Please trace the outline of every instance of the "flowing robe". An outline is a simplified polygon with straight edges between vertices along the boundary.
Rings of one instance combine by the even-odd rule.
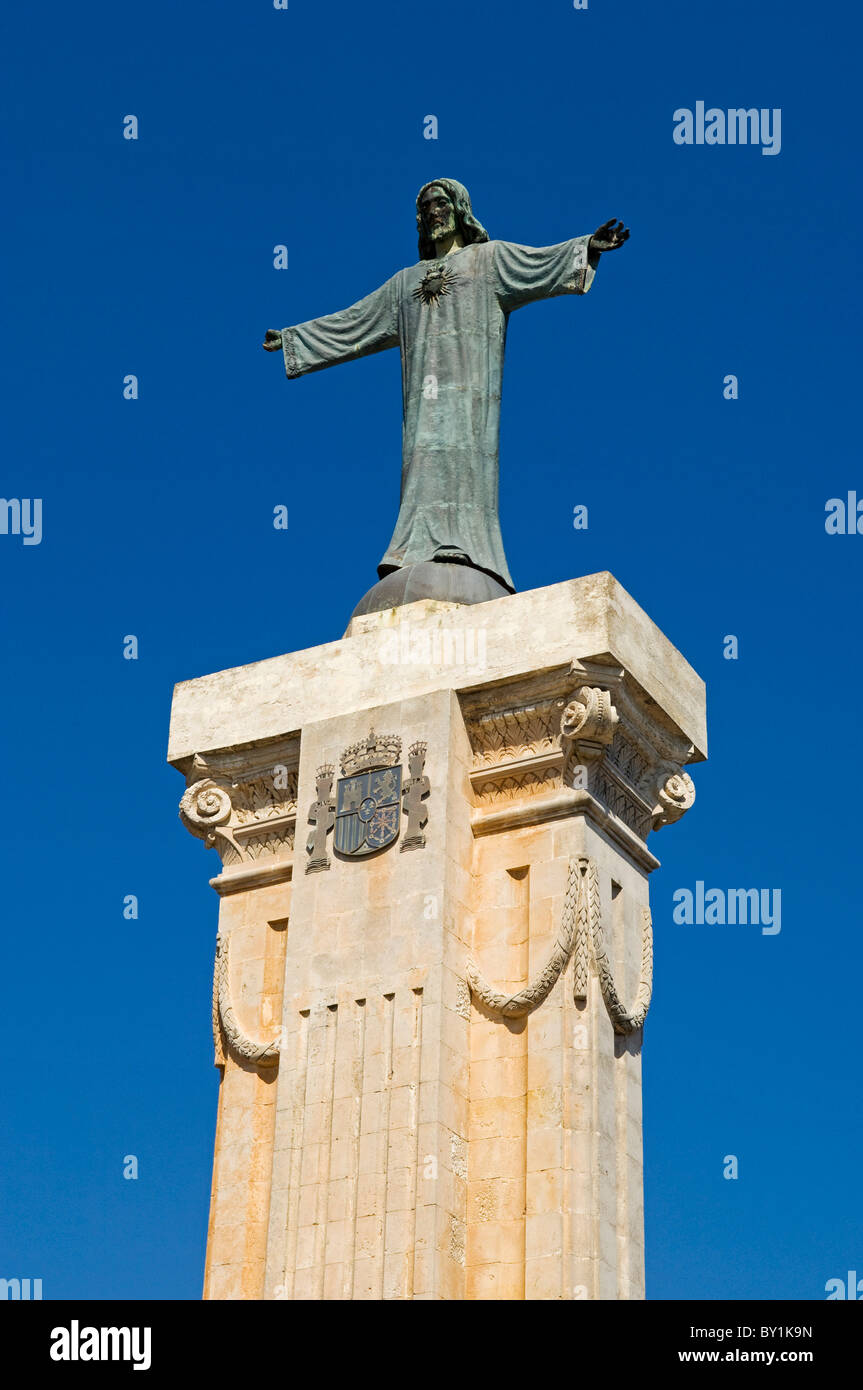
[[[498,455],[501,390],[508,313],[537,299],[587,292],[592,282],[598,257],[588,253],[588,235],[540,249],[497,240],[466,246],[439,260],[425,260],[399,271],[383,285],[348,309],[281,330],[287,377],[295,377],[393,347],[399,346],[402,366],[403,422],[401,505],[392,540],[378,568],[381,577],[396,568],[434,559],[466,561],[514,589],[504,553],[498,515]]]

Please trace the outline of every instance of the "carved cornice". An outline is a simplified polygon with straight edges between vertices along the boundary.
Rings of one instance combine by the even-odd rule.
[[[552,697],[538,702],[467,717],[468,732],[474,752],[474,768],[482,769],[559,754],[559,731],[560,711],[564,701],[559,697]]]
[[[226,870],[209,880],[210,886],[221,896],[225,896],[248,889],[271,885],[291,880],[293,872],[293,859],[275,858],[268,859],[251,865],[240,864]]]
[[[473,750],[473,764],[470,774],[476,806],[483,809],[525,800],[561,788],[564,758],[560,737],[560,718],[564,703],[562,696],[553,694],[546,698],[467,717],[467,729]]]
[[[211,882],[221,891],[236,891],[251,869],[261,870],[250,879],[256,883],[262,872],[267,882],[286,877],[284,861],[293,854],[296,821],[299,742],[295,737],[262,747],[203,756],[196,755],[187,771],[188,787],[180,803],[180,819],[191,833],[219,852],[225,874]],[[276,859],[283,862],[273,879]]]
[[[624,821],[610,813],[597,798],[587,791],[562,788],[548,794],[496,806],[488,810],[475,810],[471,818],[473,833],[477,837],[528,827],[559,820],[575,815],[585,815],[632,859],[640,867],[649,873],[659,867],[660,862],[647,848],[643,840],[628,827]]]
[[[657,862],[644,848],[649,831],[674,822],[693,804],[695,789],[682,765],[696,756],[695,750],[652,699],[614,662],[589,661],[573,663],[571,670],[540,673],[534,699],[528,683],[493,691],[496,708],[484,711],[478,690],[463,699],[466,727],[473,753],[470,778],[475,800],[474,834],[481,834],[572,814],[577,808],[613,834],[644,867],[655,867]]]
[[[615,817],[627,825],[644,841],[650,831],[677,820],[694,802],[696,788],[680,764],[695,752],[690,744],[661,725],[627,688],[623,672],[607,672],[604,687],[580,686],[565,709],[561,724],[561,740],[567,752],[563,781],[589,791]]]

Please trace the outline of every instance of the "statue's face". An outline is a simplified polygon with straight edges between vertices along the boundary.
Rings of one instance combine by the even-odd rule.
[[[425,191],[420,201],[420,208],[426,230],[431,240],[435,242],[457,232],[454,204],[444,188],[437,185],[433,185]]]

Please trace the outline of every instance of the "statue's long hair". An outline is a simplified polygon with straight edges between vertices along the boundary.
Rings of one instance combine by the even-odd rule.
[[[435,258],[435,244],[426,232],[420,206],[420,200],[425,192],[432,186],[442,187],[453,201],[457,229],[465,245],[490,241],[488,233],[474,216],[472,210],[470,196],[465,186],[453,179],[440,178],[432,180],[421,188],[416,200],[416,216],[418,236],[419,256],[421,260]]]

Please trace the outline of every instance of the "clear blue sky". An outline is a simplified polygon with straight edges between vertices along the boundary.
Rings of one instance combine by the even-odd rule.
[[[218,901],[206,882],[219,866],[176,820],[182,778],[164,762],[174,682],[336,638],[374,574],[396,516],[400,463],[400,374],[394,351],[292,383],[259,346],[264,331],[346,306],[416,259],[413,199],[423,182],[444,174],[463,180],[491,237],[545,246],[622,216],[633,237],[601,266],[591,294],[522,308],[510,323],[502,427],[501,520],[509,564],[521,590],[609,568],[707,680],[711,761],[694,769],[698,798],[691,815],[653,838],[657,979],[643,1053],[648,1297],[823,1298],[825,1281],[863,1265],[858,995],[861,977],[859,737],[861,536],[827,536],[824,503],[863,486],[859,449],[859,10],[835,0],[729,0],[724,4],[600,0],[414,8],[396,0],[215,3],[71,6],[52,0],[8,12],[2,64],[5,281],[2,496],[43,499],[42,544],[0,534],[3,657],[2,940],[4,1072],[0,1153],[0,1276],[42,1277],[45,1297],[200,1297],[217,1090],[208,1020]],[[696,884],[782,890],[782,931],[674,924],[671,894]],[[674,144],[673,111],[707,106],[782,108],[782,149]],[[123,1181],[123,1155],[138,1156],[140,1178]],[[122,659],[124,635],[139,637],[139,660]],[[139,920],[123,920],[124,895],[140,898]],[[723,377],[739,376],[739,400],[723,400]],[[589,530],[572,530],[577,503],[589,506]],[[126,374],[139,376],[139,400],[122,399]],[[289,531],[272,529],[277,504],[289,506]],[[289,270],[272,268],[277,243],[289,246]],[[139,117],[139,140],[123,140],[125,115]],[[723,659],[725,635],[739,637],[739,660]],[[438,141],[422,138],[425,115],[438,116]],[[727,1154],[738,1156],[739,1179],[722,1178]]]

